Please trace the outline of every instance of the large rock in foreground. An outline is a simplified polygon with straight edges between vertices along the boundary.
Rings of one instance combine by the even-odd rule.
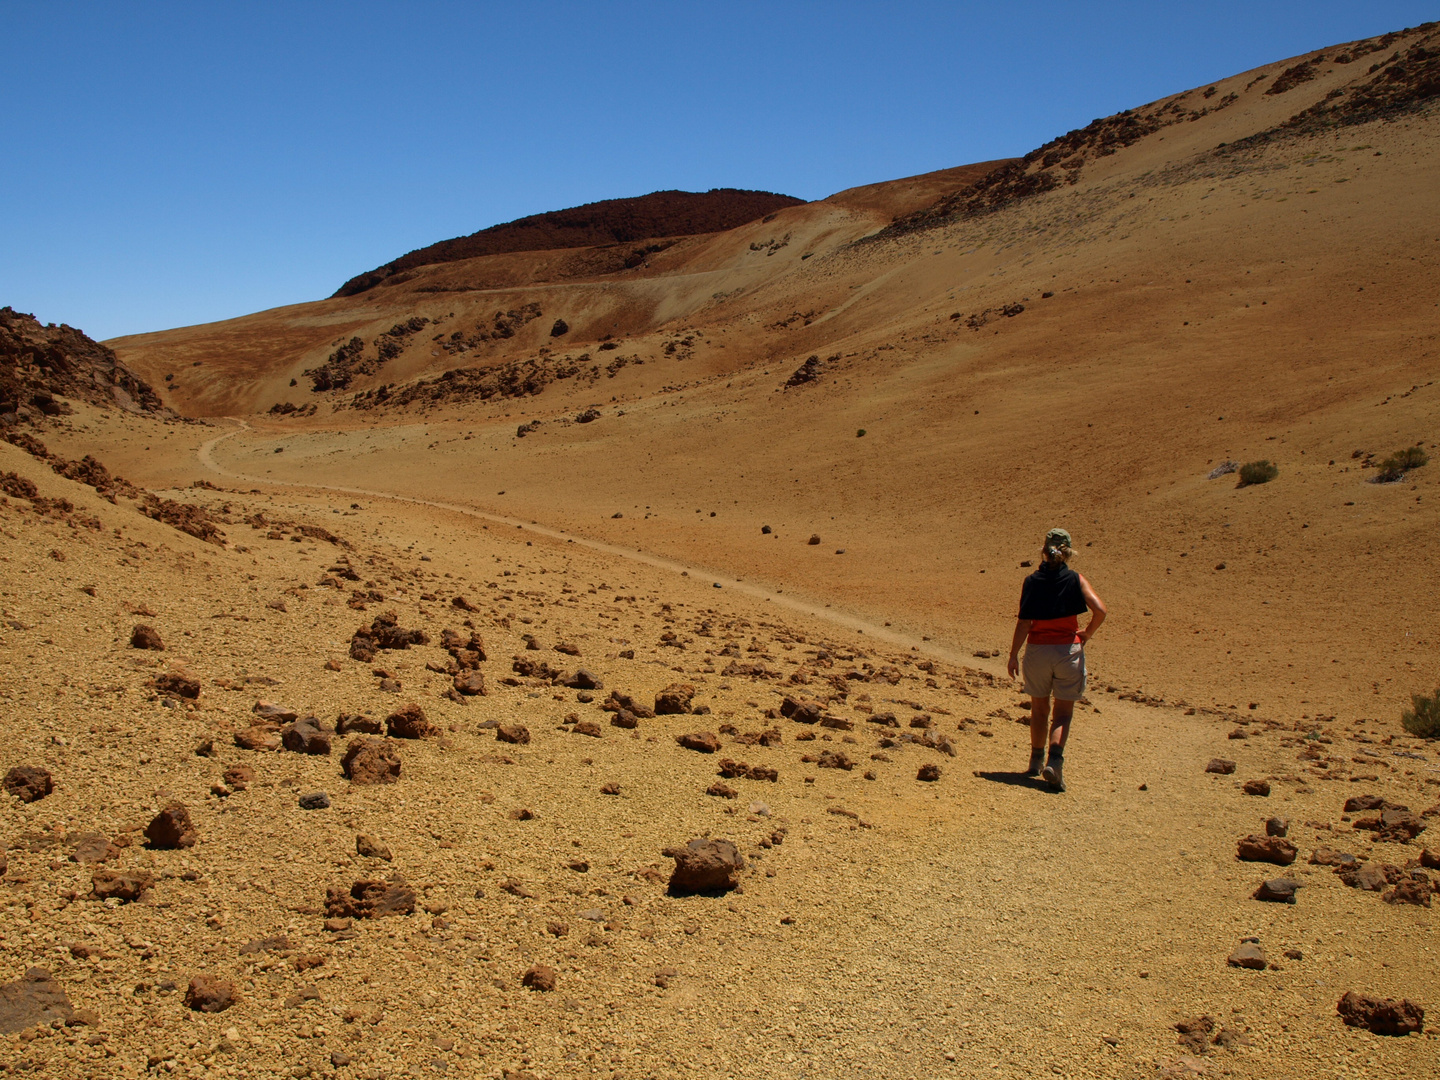
[[[1406,999],[1379,999],[1349,991],[1337,1002],[1337,1010],[1347,1025],[1366,1028],[1376,1034],[1400,1036],[1423,1031],[1424,1008]]]
[[[662,854],[675,860],[675,867],[669,883],[669,894],[678,896],[699,894],[718,895],[738,887],[738,873],[746,868],[745,860],[733,843],[726,840],[710,840],[698,838],[681,847],[666,848]]]
[[[36,1025],[49,1025],[56,1020],[68,1020],[75,1014],[62,986],[53,980],[48,970],[35,967],[27,970],[21,979],[0,985],[0,1034],[11,1034]]]
[[[357,785],[393,783],[398,781],[401,771],[401,762],[399,756],[385,740],[361,738],[350,741],[341,762],[343,775]]]

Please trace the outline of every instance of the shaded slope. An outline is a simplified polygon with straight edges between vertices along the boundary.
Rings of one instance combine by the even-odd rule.
[[[572,208],[533,215],[418,249],[344,283],[334,296],[351,296],[365,291],[403,271],[420,266],[513,252],[575,248],[723,231],[790,206],[802,204],[803,200],[768,192],[733,189],[713,189],[707,192],[659,191],[641,197],[605,200]]]

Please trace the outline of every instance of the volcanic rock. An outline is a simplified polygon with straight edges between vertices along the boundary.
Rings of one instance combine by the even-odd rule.
[[[1424,1008],[1406,999],[1377,999],[1350,990],[1337,1002],[1337,1011],[1348,1026],[1363,1027],[1376,1034],[1396,1036],[1401,1036],[1423,1031]]]
[[[1324,846],[1318,846],[1313,850],[1309,861],[1311,865],[1339,866],[1353,866],[1357,864],[1357,860],[1354,855],[1346,853]]]
[[[675,860],[675,867],[669,882],[670,895],[718,894],[734,889],[738,884],[738,875],[746,866],[744,858],[731,841],[696,838],[681,847],[666,848],[662,854]]]
[[[81,864],[100,864],[118,857],[121,852],[105,836],[93,833],[86,833],[73,838],[73,846],[69,857],[71,861]]]
[[[1287,819],[1272,817],[1266,820],[1266,835],[1272,837],[1285,837],[1288,835],[1289,823]]]
[[[243,749],[260,752],[278,750],[282,744],[282,737],[274,724],[262,722],[234,733],[233,740],[237,746]]]
[[[531,737],[527,727],[519,724],[501,724],[496,729],[496,741],[518,745],[529,744]]]
[[[622,709],[614,713],[610,722],[612,726],[630,730],[637,728],[639,721],[635,714],[626,709]]]
[[[1256,970],[1262,970],[1266,967],[1267,961],[1263,950],[1258,944],[1251,942],[1245,942],[1238,946],[1227,958],[1227,965],[1234,967],[1240,967]]]
[[[239,1001],[235,986],[232,982],[204,975],[191,978],[183,1001],[191,1010],[208,1013],[222,1012]]]
[[[103,900],[115,897],[126,902],[136,901],[152,885],[153,879],[150,874],[142,871],[124,872],[111,869],[96,871],[92,878],[92,897]]]
[[[14,766],[6,774],[3,781],[4,790],[25,803],[33,803],[52,793],[53,785],[51,774],[45,768],[38,766]]]
[[[453,688],[460,694],[467,696],[485,695],[487,691],[483,673],[477,669],[471,669],[463,670],[453,678]]]
[[[601,710],[615,712],[626,711],[641,719],[649,719],[655,716],[655,711],[648,706],[635,700],[631,695],[613,689],[606,701],[600,706]]]
[[[1290,879],[1279,878],[1268,880],[1262,883],[1252,895],[1254,899],[1269,902],[1281,902],[1291,904],[1296,904],[1295,894],[1302,884]]]
[[[329,808],[331,804],[328,794],[323,791],[315,791],[304,794],[299,797],[298,804],[301,809],[312,810]]]
[[[713,753],[722,747],[715,733],[704,731],[681,735],[676,737],[676,742],[683,747],[703,753]]]
[[[345,735],[354,733],[365,734],[380,734],[383,726],[379,720],[360,714],[354,715],[341,713],[337,719],[335,727],[336,734]]]
[[[522,977],[522,985],[532,990],[540,992],[549,992],[555,990],[557,983],[557,972],[548,965],[537,963],[525,971]]]
[[[164,651],[164,644],[157,630],[151,626],[144,624],[136,624],[132,629],[130,640],[130,648],[159,651]]]
[[[801,723],[814,724],[821,720],[823,713],[823,708],[818,702],[786,696],[783,700],[780,709],[780,715]]]
[[[417,704],[411,703],[388,716],[385,722],[388,736],[392,738],[417,739],[439,734],[439,729],[429,722],[422,708]]]
[[[855,763],[842,751],[827,750],[821,752],[815,762],[818,768],[841,769],[847,771],[855,769]]]
[[[350,741],[341,762],[343,775],[353,783],[361,785],[391,783],[397,782],[401,773],[401,760],[388,742],[377,739],[361,738]]]
[[[932,763],[922,764],[917,773],[917,780],[931,782],[940,780],[941,775],[941,769],[939,765]]]
[[[327,889],[325,913],[328,918],[378,918],[390,915],[413,914],[417,895],[403,880],[398,878],[392,882],[368,879],[358,880],[348,891],[342,887],[331,887]]]
[[[275,702],[261,699],[256,701],[251,711],[256,718],[256,722],[272,722],[276,724],[284,724],[296,721],[300,717],[297,711],[284,705]]]
[[[1365,891],[1379,892],[1401,880],[1402,872],[1396,867],[1372,863],[1339,865],[1334,873],[1348,886]]]
[[[1427,880],[1412,878],[1398,882],[1393,888],[1382,894],[1381,899],[1389,904],[1409,904],[1429,908],[1434,890],[1433,885]]]
[[[154,678],[154,687],[163,694],[168,694],[172,696],[191,700],[198,699],[201,689],[199,681],[192,677],[179,673],[171,673],[160,674]]]
[[[1242,789],[1247,795],[1266,797],[1271,793],[1271,786],[1268,780],[1260,779],[1253,779],[1246,781],[1243,785]]]
[[[1206,765],[1205,772],[1223,775],[1233,774],[1236,769],[1236,762],[1224,759],[1214,758]]]
[[[308,716],[286,726],[281,732],[282,743],[286,749],[296,752],[314,755],[327,755],[331,753],[332,747],[331,734],[315,716]]]
[[[392,857],[390,849],[376,838],[368,834],[358,834],[356,840],[356,851],[361,857],[374,858],[390,861]]]
[[[251,766],[244,764],[233,764],[225,768],[222,778],[227,785],[236,791],[245,790],[247,786],[255,781],[256,777],[255,771]]]
[[[1237,858],[1244,861],[1266,862],[1284,866],[1293,863],[1298,853],[1296,846],[1288,840],[1279,837],[1251,834],[1237,842]]]
[[[695,692],[694,685],[683,683],[672,683],[656,695],[654,709],[655,714],[660,715],[689,713]]]
[[[49,971],[43,968],[33,967],[25,971],[23,977],[13,982],[0,984],[0,1034],[12,1034],[37,1025],[49,1026],[55,1021],[67,1021],[73,1018],[74,1012],[62,985],[54,981]]]
[[[191,847],[196,843],[198,836],[187,809],[182,803],[172,802],[164,807],[151,821],[144,831],[150,847],[158,849],[174,849]]]

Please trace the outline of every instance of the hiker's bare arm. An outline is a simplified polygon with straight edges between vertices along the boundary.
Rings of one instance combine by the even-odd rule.
[[[1032,620],[1018,619],[1017,620],[1007,664],[1007,671],[1011,678],[1018,677],[1019,667],[1018,653],[1024,642],[1032,624]]]
[[[1079,578],[1083,598],[1091,613],[1091,617],[1086,627],[1079,631],[1082,644],[1086,643],[1095,633],[1106,618],[1107,610],[1103,602],[1085,577],[1077,574]]]

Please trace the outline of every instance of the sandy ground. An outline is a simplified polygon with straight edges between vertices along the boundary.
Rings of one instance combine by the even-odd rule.
[[[54,1076],[140,1075],[148,1066],[183,1075],[497,1075],[506,1068],[547,1076],[1147,1075],[1187,1057],[1171,1025],[1205,1013],[1250,1041],[1190,1062],[1235,1075],[1420,1075],[1436,1060],[1432,1035],[1390,1040],[1343,1027],[1333,1009],[1346,988],[1427,1002],[1434,965],[1432,912],[1350,888],[1306,858],[1319,843],[1402,866],[1423,844],[1376,844],[1341,821],[1344,798],[1372,791],[1420,811],[1440,796],[1435,750],[1384,725],[1139,705],[1097,685],[1078,715],[1063,796],[1018,777],[1028,740],[1015,688],[974,667],[937,660],[690,574],[628,562],[544,534],[412,504],[281,489],[164,492],[225,513],[226,547],[203,543],[60,478],[6,445],[0,463],[101,521],[101,531],[35,514],[23,499],[0,506],[8,708],[0,761],[48,767],[57,790],[35,804],[5,800],[8,859],[0,952],[8,972],[46,965],[94,1025],[9,1035],[7,1056]],[[230,744],[260,697],[333,721],[340,712],[382,716],[413,699],[442,731],[437,738],[398,742],[403,774],[394,786],[351,787],[332,756],[246,751]],[[486,642],[488,696],[447,702],[438,644],[384,653],[367,665],[346,657],[350,634],[384,608],[433,637],[468,616]],[[705,835],[735,840],[750,862],[739,891],[722,898],[665,896],[663,847]],[[323,930],[325,887],[400,874],[418,891],[416,914],[355,923],[353,935]],[[1235,842],[1276,813],[1289,819],[1301,858],[1285,872],[1306,885],[1294,907],[1248,896],[1276,867],[1236,861]],[[155,886],[136,904],[87,900],[93,868],[67,859],[78,835],[92,832],[133,839],[112,865],[152,872]],[[596,708],[611,687],[643,700],[676,679],[691,682],[709,715],[656,717],[625,733]],[[590,668],[606,683],[591,703],[536,678],[505,686],[512,654]],[[148,851],[139,830],[172,797],[189,806],[200,841],[184,851]],[[197,973],[234,981],[240,1002],[218,1015],[190,1012],[180,999]],[[765,717],[787,692],[822,698],[850,732]],[[676,734],[779,729],[780,746],[726,745],[714,756],[681,749]],[[777,783],[735,779],[736,800],[707,795],[720,757],[776,767]],[[362,613],[320,581],[346,562],[385,598]],[[879,743],[924,714],[957,753]],[[147,684],[167,669],[193,673],[201,696],[174,709]],[[1228,968],[1229,950],[1257,935],[1276,970]],[[236,762],[256,769],[249,789],[217,799],[209,789]],[[538,961],[558,970],[554,993],[522,989],[520,975]],[[154,624],[168,646],[157,654],[127,646],[134,622]],[[498,744],[486,721],[527,725],[529,745]],[[356,855],[359,832],[389,844],[393,863]],[[822,748],[849,754],[853,772],[802,762]],[[569,713],[600,721],[600,739],[568,732]],[[290,537],[316,523],[353,547]],[[761,663],[774,677],[722,674],[730,663]],[[329,809],[300,810],[297,797],[325,789]],[[1268,799],[1243,794],[1241,781],[1271,777]],[[1239,762],[1232,777],[1203,772],[1215,755]],[[244,945],[278,934],[285,949],[242,953]],[[402,683],[398,693],[379,690],[380,667]],[[856,671],[843,696],[824,677]],[[897,715],[897,730],[867,722],[883,711]],[[943,771],[934,784],[915,777],[931,761]],[[448,603],[459,594],[479,609],[469,616]],[[142,421],[82,417],[92,427]],[[244,524],[258,510],[275,529]]]

